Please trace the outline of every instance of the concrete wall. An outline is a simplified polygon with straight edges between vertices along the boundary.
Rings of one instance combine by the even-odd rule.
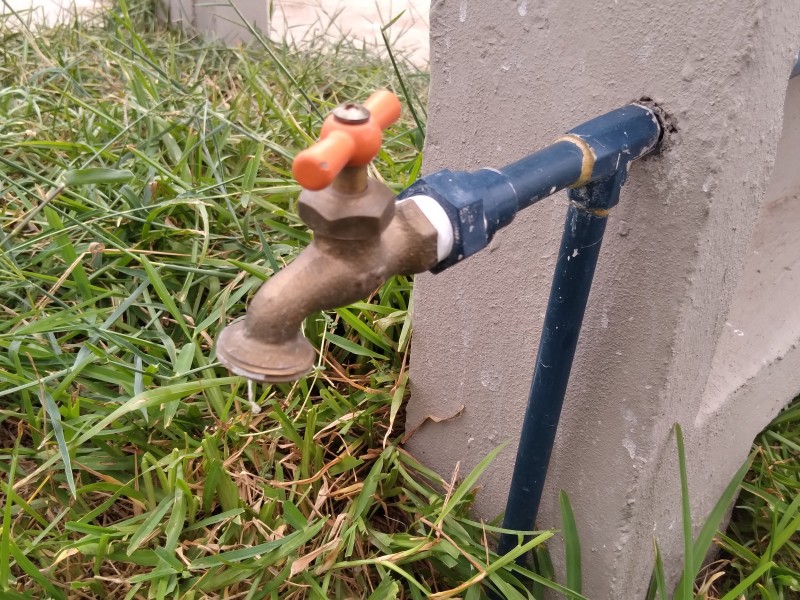
[[[799,207],[800,79],[795,79],[787,98],[787,80],[800,46],[800,2],[729,0],[652,2],[640,0],[590,2],[438,0],[431,11],[431,88],[425,170],[500,166],[549,143],[571,126],[646,94],[674,116],[678,129],[664,155],[634,165],[619,206],[612,212],[578,350],[538,526],[558,527],[557,490],[566,489],[573,502],[583,543],[586,592],[591,599],[642,598],[653,564],[652,538],[657,535],[673,578],[682,560],[679,487],[673,423],[682,423],[688,444],[691,494],[697,527],[746,456],[753,437],[800,388],[800,307],[796,303]],[[567,201],[562,194],[530,209],[496,237],[491,249],[441,274],[417,278],[408,430],[421,426],[408,443],[411,452],[446,475],[459,463],[463,475],[500,442],[513,441],[485,476],[476,509],[485,518],[496,516],[504,504]],[[779,147],[786,99],[785,136]],[[428,415],[450,419],[436,424]]]
[[[185,0],[160,0],[163,17],[170,23],[190,31],[221,38],[227,43],[232,44],[251,39],[251,34],[247,24],[254,26],[259,31],[268,31],[269,0],[250,0],[235,2],[236,9],[226,0],[213,1]]]

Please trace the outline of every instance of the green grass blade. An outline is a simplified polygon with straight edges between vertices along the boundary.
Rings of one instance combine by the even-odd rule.
[[[684,570],[673,600],[690,600],[694,599],[693,588],[696,573],[694,559],[694,550],[690,499],[688,485],[688,477],[684,441],[681,427],[677,422],[674,427],[678,451],[679,468],[681,491],[681,508],[684,542]]]
[[[655,537],[653,541],[655,554],[654,577],[654,590],[658,595],[659,600],[667,600],[667,594],[668,594],[664,569],[663,561],[658,544]]]
[[[325,525],[325,520],[319,520],[317,523],[273,541],[258,545],[224,552],[214,555],[201,558],[191,563],[189,569],[193,570],[204,569],[246,561],[257,557],[258,569],[263,569],[266,564],[274,562],[279,555],[271,553],[286,547],[296,547],[304,541],[314,536]]]
[[[131,412],[183,398],[210,388],[226,386],[239,382],[241,378],[233,376],[209,381],[194,381],[151,389],[133,397],[118,408],[103,418],[77,438],[72,445],[76,447],[86,442],[102,431],[121,417]]]
[[[88,302],[92,301],[94,297],[89,280],[74,245],[68,236],[64,231],[64,224],[58,213],[48,206],[44,210],[46,216],[50,226],[54,232],[52,237],[59,247],[59,251],[63,257],[72,278],[83,299]]]
[[[386,576],[369,596],[366,600],[397,600],[399,593],[399,587],[396,581]]]
[[[781,517],[774,532],[775,542],[773,550],[773,554],[790,540],[789,539],[800,529],[800,494],[798,492]]]
[[[564,538],[566,579],[567,587],[576,592],[582,593],[582,585],[581,546],[573,511],[568,497],[565,491],[561,489],[559,497],[562,516],[562,532]]]
[[[174,501],[174,496],[168,496],[163,498],[155,510],[151,512],[132,537],[126,550],[126,554],[130,556],[144,543],[146,539],[152,535],[159,526],[161,521],[168,511],[172,508]]]
[[[133,179],[134,175],[130,170],[125,170],[100,167],[94,168],[75,169],[65,172],[63,176],[64,183],[68,187],[73,187],[85,185],[112,185],[128,183]]]
[[[728,484],[717,502],[708,515],[691,549],[692,562],[687,564],[684,560],[684,570],[679,581],[676,593],[675,600],[682,598],[678,594],[685,593],[687,585],[691,587],[702,565],[702,561],[710,549],[716,531],[726,514],[738,491],[739,486],[750,467],[753,457],[751,456],[740,468]],[[683,444],[681,436],[679,446],[679,465],[685,477],[685,454],[681,457]],[[680,428],[676,427],[676,434],[680,435]]]
[[[746,578],[721,598],[720,600],[737,600],[742,597],[743,592],[747,590],[767,571],[775,566],[774,562],[770,561],[761,565]]]
[[[163,547],[166,552],[172,554],[177,547],[185,522],[188,501],[181,486],[176,485],[171,513],[165,528],[166,539]]]
[[[13,504],[13,484],[18,464],[19,452],[18,444],[15,448],[11,456],[10,467],[8,473],[8,481],[6,482],[5,501],[3,508],[2,535],[0,539],[0,589],[5,590],[9,589],[8,584],[10,577],[10,564],[9,559],[11,550],[12,530],[11,515]]]
[[[800,529],[800,514],[798,514],[788,523],[783,523],[778,525],[773,532],[773,542],[771,546],[769,555],[773,556],[797,534]],[[796,502],[792,502],[795,512],[797,509]],[[787,511],[787,515],[792,513]]]
[[[25,573],[32,580],[39,584],[48,593],[50,598],[57,600],[66,600],[67,596],[59,589],[52,584],[37,566],[24,555],[15,542],[12,541],[10,545],[11,554],[17,564]]]
[[[364,479],[363,486],[356,502],[353,506],[351,514],[353,520],[366,517],[367,510],[374,501],[373,497],[377,488],[379,481],[386,476],[383,471],[384,459],[383,454],[374,464],[366,478]]]
[[[340,336],[326,331],[325,337],[334,345],[352,354],[385,360],[388,360],[388,357],[368,349],[358,344]]]
[[[51,395],[45,390],[43,386],[40,386],[40,399],[45,410],[50,420],[50,424],[57,442],[58,447],[62,462],[64,466],[64,472],[70,492],[74,498],[77,497],[75,482],[73,475],[70,455],[64,435],[61,418],[61,414]]]
[[[145,255],[140,255],[139,260],[146,272],[149,281],[156,293],[175,320],[188,340],[192,337],[184,318],[158,272],[149,260]]]
[[[448,515],[464,498],[475,486],[478,480],[483,473],[500,452],[506,447],[507,443],[504,443],[497,446],[484,457],[461,483],[451,495],[436,520],[436,525],[440,525]]]

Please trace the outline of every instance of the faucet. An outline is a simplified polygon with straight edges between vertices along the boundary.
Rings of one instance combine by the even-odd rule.
[[[318,142],[295,157],[292,172],[303,189],[298,199],[298,214],[314,233],[314,241],[287,266],[264,283],[249,306],[246,316],[224,328],[217,341],[216,356],[231,372],[259,382],[294,382],[312,369],[316,352],[301,332],[302,322],[313,312],[344,306],[366,297],[393,275],[443,271],[487,247],[497,231],[511,222],[516,213],[565,188],[570,188],[571,206],[604,221],[616,202],[632,161],[654,152],[662,139],[664,112],[648,100],[623,106],[576,127],[550,145],[500,169],[484,168],[469,173],[444,169],[421,178],[396,197],[384,184],[368,176],[368,166],[380,150],[383,130],[399,119],[401,108],[398,98],[389,91],[378,91],[363,104],[348,103],[337,106],[323,123]]]
[[[363,106],[351,103],[338,106],[323,124],[319,142],[296,156],[292,171],[304,189],[299,198],[299,215],[315,233],[314,240],[292,263],[261,286],[245,318],[223,329],[217,345],[217,356],[232,372],[258,381],[283,382],[297,379],[313,367],[315,351],[299,331],[305,316],[315,311],[346,305],[368,295],[392,274],[411,274],[425,271],[440,272],[487,248],[496,232],[510,223],[518,212],[568,187],[569,204],[542,332],[503,523],[505,530],[530,531],[534,526],[557,427],[609,213],[618,202],[632,162],[660,151],[665,138],[674,128],[668,115],[649,98],[620,107],[575,127],[546,147],[502,168],[482,168],[472,172],[443,170],[423,176],[395,197],[385,185],[367,177],[367,166],[380,150],[381,132],[400,116],[400,101],[390,92],[376,92]],[[519,543],[516,535],[503,533],[498,550],[504,555]],[[526,553],[516,559],[522,565]]]
[[[430,269],[449,253],[452,240],[438,233],[437,223],[445,223],[444,231],[449,231],[449,219],[436,202],[426,196],[399,201],[386,185],[368,176],[368,166],[380,150],[383,130],[399,119],[401,107],[398,98],[389,91],[378,91],[363,104],[347,103],[336,107],[323,123],[318,143],[296,155],[292,172],[303,188],[298,200],[298,214],[314,233],[313,241],[287,266],[263,284],[249,306],[245,318],[225,327],[219,337],[216,350],[218,359],[233,373],[262,382],[286,382],[298,379],[311,370],[315,362],[315,350],[301,332],[303,320],[313,312],[339,307],[365,298],[393,275],[419,273]]]

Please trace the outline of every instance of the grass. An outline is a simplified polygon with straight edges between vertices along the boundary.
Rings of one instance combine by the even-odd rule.
[[[704,579],[709,588],[719,597],[735,599],[787,600],[800,597],[800,402],[795,401],[789,408],[782,412],[754,443],[754,457],[751,469],[741,486],[741,491],[727,532],[718,534],[717,544],[723,551],[719,561],[710,565]]]
[[[319,350],[318,369],[295,385],[260,386],[253,390],[254,411],[244,379],[230,376],[214,359],[213,344],[220,327],[241,313],[260,284],[295,256],[310,238],[294,211],[298,188],[290,175],[290,159],[316,136],[323,115],[340,101],[366,98],[373,90],[389,86],[403,97],[406,117],[390,130],[373,174],[400,190],[418,177],[421,161],[427,76],[397,61],[385,63],[345,43],[319,54],[265,42],[234,50],[155,29],[149,2],[121,0],[112,12],[91,24],[74,23],[41,35],[3,28],[0,67],[0,186],[3,202],[0,250],[0,456],[2,512],[0,531],[0,598],[481,598],[487,584],[508,598],[529,598],[514,575],[533,577],[537,598],[547,586],[570,598],[580,598],[580,545],[568,498],[562,495],[570,592],[554,583],[544,542],[556,532],[538,532],[514,553],[500,559],[488,549],[499,528],[472,520],[468,511],[478,476],[493,454],[460,482],[445,481],[400,448],[411,329],[408,278],[394,277],[365,301],[307,319],[305,332]],[[727,557],[698,584],[709,598],[744,593],[746,598],[790,598],[797,590],[797,445],[800,438],[800,409],[795,405],[763,436],[729,534],[718,537]],[[518,552],[534,549],[542,576],[523,570],[513,562]]]
[[[298,190],[290,174],[290,159],[316,136],[323,115],[340,101],[363,98],[382,86],[405,90],[404,100],[422,120],[427,75],[405,70],[402,89],[391,67],[344,43],[327,54],[302,53],[288,46],[265,44],[234,50],[154,29],[148,2],[121,3],[93,25],[73,24],[39,36],[23,29],[3,32],[0,103],[0,184],[3,196],[0,285],[4,316],[0,326],[0,432],[3,505],[0,551],[0,595],[5,598],[349,598],[477,598],[487,583],[513,598],[527,598],[514,575],[514,555],[500,559],[485,548],[496,529],[470,519],[468,511],[478,470],[456,485],[427,470],[398,446],[407,381],[410,279],[392,278],[368,300],[308,319],[304,330],[319,350],[319,369],[295,385],[258,386],[253,397],[261,411],[250,410],[247,384],[218,365],[212,348],[220,327],[239,314],[260,284],[295,256],[310,238],[293,209]],[[423,134],[412,117],[390,130],[374,172],[399,190],[418,176]],[[533,549],[553,534],[543,531],[523,548]]]

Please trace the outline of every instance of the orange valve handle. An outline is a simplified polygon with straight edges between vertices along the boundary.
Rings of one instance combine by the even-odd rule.
[[[319,141],[296,156],[293,163],[293,174],[303,188],[311,190],[320,190],[330,185],[338,174],[346,167],[366,166],[373,160],[380,150],[382,138],[382,131],[398,119],[401,111],[401,105],[398,98],[390,91],[377,91],[362,106],[355,104],[347,104],[339,106],[324,121],[320,134]]]
[[[374,118],[381,129],[385,129],[398,120],[401,114],[401,105],[399,100],[395,94],[386,90],[381,90],[373,94],[364,104],[365,108],[370,111],[371,117]]]

